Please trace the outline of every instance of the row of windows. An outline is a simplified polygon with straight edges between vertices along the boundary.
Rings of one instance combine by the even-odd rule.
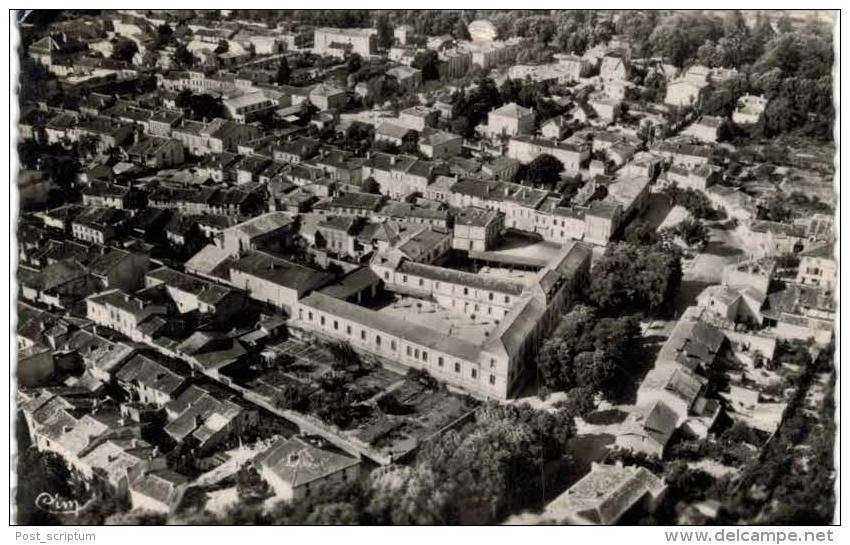
[[[495,301],[495,296],[494,292],[488,292],[488,301]],[[385,270],[384,275],[384,281],[390,281],[390,272]],[[424,287],[424,278],[418,278],[417,282],[419,287]],[[408,275],[402,275],[402,283],[407,285],[409,278],[408,280]],[[434,282],[433,287],[434,290],[439,290],[440,286],[440,282]],[[509,305],[510,301],[510,296],[506,295],[504,297],[504,303]],[[463,295],[469,295],[469,288],[464,286],[463,291]]]
[[[405,351],[407,356],[425,363],[429,362],[429,355],[428,351],[407,345]],[[375,346],[380,348],[382,345],[382,339],[381,335],[375,334],[374,339]],[[437,366],[444,369],[445,361],[443,356],[437,356]],[[455,373],[460,374],[462,370],[462,365],[457,360],[454,364],[454,369]],[[390,348],[393,352],[398,350],[396,339],[390,339]],[[345,329],[346,335],[351,336],[354,330],[350,324],[346,324]],[[367,331],[364,329],[360,329],[360,339],[367,342]],[[340,327],[339,321],[335,319],[332,322],[332,327],[334,331],[339,331]],[[474,368],[470,370],[470,375],[472,379],[478,379],[478,370]],[[489,374],[489,383],[495,386],[496,380],[495,374]],[[319,316],[319,325],[326,326],[326,316]],[[312,322],[314,318],[312,311],[308,311],[307,316],[308,321]],[[490,367],[495,369],[495,360],[491,358]],[[300,317],[303,320],[303,311],[299,311]]]

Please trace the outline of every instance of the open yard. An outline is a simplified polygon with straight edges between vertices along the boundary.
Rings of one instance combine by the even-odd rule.
[[[492,277],[502,279],[506,279],[518,281],[526,283],[531,282],[536,275],[534,272],[525,270],[503,268],[501,267],[483,266],[478,270],[477,275]]]
[[[447,309],[434,302],[408,296],[396,296],[390,303],[378,310],[380,312],[397,319],[427,327],[445,334],[449,334],[463,339],[469,342],[477,344],[483,343],[486,339],[486,334],[494,330],[498,324],[494,319],[484,316],[477,316],[473,319],[462,313]]]
[[[562,246],[555,242],[537,240],[532,237],[512,232],[508,232],[502,238],[498,247],[487,253],[500,254],[504,256],[515,256],[537,260],[547,263],[553,260],[561,250]]]

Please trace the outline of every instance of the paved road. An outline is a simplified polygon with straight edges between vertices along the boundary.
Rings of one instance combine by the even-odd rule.
[[[741,243],[736,236],[734,231],[713,228],[710,230],[711,236],[708,246],[693,258],[683,262],[683,276],[681,288],[676,300],[676,309],[680,313],[686,308],[696,303],[696,298],[707,286],[721,283],[723,267],[731,263],[737,262],[747,257],[741,247]]]

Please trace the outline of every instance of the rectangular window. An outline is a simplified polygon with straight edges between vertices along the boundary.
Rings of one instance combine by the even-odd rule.
[[[419,285],[420,287],[424,285],[424,281],[421,277],[419,280]]]
[[[352,329],[351,325],[347,325],[346,328],[346,333],[349,335],[353,334],[352,333]]]
[[[397,350],[397,345],[395,340],[391,340],[391,348],[393,351]]]
[[[414,357],[417,359],[419,359],[420,355],[420,350],[418,349],[414,349]]]
[[[312,312],[308,312],[308,319],[309,321],[313,321],[313,314]]]
[[[489,378],[489,381],[491,385],[495,385],[496,379],[495,375],[491,374]]]
[[[320,320],[321,325],[325,325],[325,318],[326,317],[322,316],[321,315]]]
[[[444,361],[443,357],[438,357],[438,365],[439,367],[443,367]]]
[[[381,337],[378,335],[376,335],[375,340],[376,345],[379,346],[381,345]]]
[[[461,369],[461,366],[459,362],[456,362],[455,365],[455,371],[456,373],[460,373]]]
[[[422,356],[422,360],[426,362],[428,361],[428,353],[427,351],[423,351]]]
[[[477,371],[476,369],[472,369],[471,372],[471,377],[474,379],[478,378],[477,377]]]
[[[407,283],[408,279],[407,275],[403,275],[403,279],[402,277],[403,283]]]
[[[362,340],[366,340],[366,332],[365,330],[361,330],[361,338]]]
[[[335,320],[333,322],[333,328],[334,330],[338,330],[338,322],[339,321]]]
[[[409,346],[406,347],[406,352],[407,356],[411,356],[411,347]]]

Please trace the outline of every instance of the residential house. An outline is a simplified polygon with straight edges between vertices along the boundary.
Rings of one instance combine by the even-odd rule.
[[[834,253],[834,244],[830,243],[811,248],[801,253],[796,282],[808,286],[816,286],[830,292],[835,288],[837,268]]]
[[[487,132],[493,136],[507,136],[528,135],[534,133],[535,115],[533,110],[519,106],[515,103],[510,103],[493,110],[488,115]]]
[[[333,275],[301,265],[261,252],[252,251],[230,264],[229,283],[233,286],[245,290],[253,299],[276,306],[291,314],[297,307],[298,301],[311,291],[325,285],[333,279]]]
[[[547,504],[542,513],[534,518],[536,522],[549,521],[556,524],[597,525],[616,525],[629,513],[654,513],[664,499],[667,489],[665,482],[647,469],[638,465],[624,466],[620,464],[601,464],[594,462],[589,472],[562,494]],[[515,522],[519,523],[529,522],[521,515]]]
[[[504,227],[504,214],[497,211],[473,207],[461,208],[455,215],[452,243],[453,249],[484,252],[493,249]]]
[[[337,451],[320,440],[297,436],[289,439],[280,439],[253,460],[254,466],[258,468],[260,475],[271,487],[277,499],[285,501],[298,501],[317,493],[325,484],[353,482],[357,480],[360,469],[360,460]]]

